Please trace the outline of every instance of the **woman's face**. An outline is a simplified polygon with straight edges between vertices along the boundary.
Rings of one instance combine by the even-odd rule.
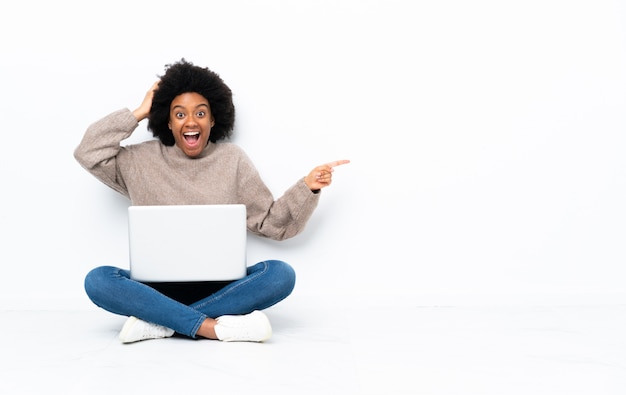
[[[188,156],[192,158],[197,157],[208,144],[211,129],[214,124],[214,120],[210,108],[209,102],[201,95],[194,92],[180,94],[175,97],[170,106],[169,122],[168,125],[173,134],[177,146]]]

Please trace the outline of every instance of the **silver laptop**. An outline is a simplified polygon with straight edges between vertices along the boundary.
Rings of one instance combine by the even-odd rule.
[[[243,204],[226,204],[224,205],[181,205],[159,206],[129,206],[128,211],[130,267],[130,274],[132,279],[144,282],[226,281],[243,278],[246,274],[246,210]]]

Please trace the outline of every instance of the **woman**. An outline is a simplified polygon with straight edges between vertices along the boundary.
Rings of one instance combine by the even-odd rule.
[[[275,240],[288,239],[300,233],[318,204],[321,189],[331,184],[333,167],[350,162],[343,159],[316,167],[275,200],[246,154],[235,144],[222,141],[230,137],[234,125],[235,113],[231,91],[217,74],[183,60],[167,66],[164,74],[149,90],[140,106],[133,111],[121,109],[90,125],[74,154],[77,161],[89,172],[107,185],[130,199],[134,205],[245,204],[247,211],[247,229],[255,234]],[[224,341],[264,341],[271,336],[271,325],[262,310],[279,302],[290,294],[295,284],[295,271],[286,263],[275,259],[249,266],[245,278],[231,282],[145,284],[130,279],[128,270],[110,266],[98,267],[89,272],[85,280],[85,292],[95,304],[108,311],[129,317],[119,335],[121,341],[127,343],[148,339],[169,337],[176,333],[193,338],[217,339]],[[157,139],[126,146],[120,144],[133,133],[139,122],[147,118],[150,130]],[[190,240],[189,248],[203,249],[201,240]]]

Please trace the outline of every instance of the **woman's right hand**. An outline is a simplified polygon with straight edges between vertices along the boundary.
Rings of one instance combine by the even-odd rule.
[[[139,122],[148,117],[152,103],[154,92],[158,87],[160,81],[156,81],[148,91],[145,96],[143,101],[139,107],[133,111],[133,114],[137,120]]]

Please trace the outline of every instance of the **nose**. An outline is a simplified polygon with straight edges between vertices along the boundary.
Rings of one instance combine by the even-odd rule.
[[[198,122],[195,116],[190,116],[192,117],[187,117],[185,121],[185,125],[190,125],[194,126],[197,125]]]

